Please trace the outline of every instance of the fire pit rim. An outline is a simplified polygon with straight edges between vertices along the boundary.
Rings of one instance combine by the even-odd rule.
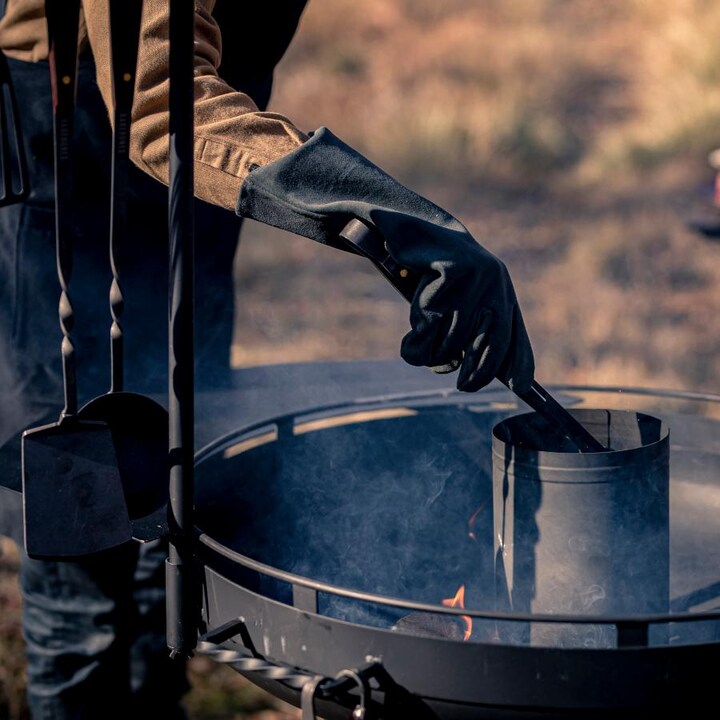
[[[427,401],[432,400],[436,402],[450,398],[461,400],[463,405],[472,406],[491,406],[495,403],[500,403],[506,407],[510,404],[519,407],[516,396],[505,388],[492,385],[474,394],[470,394],[453,389],[436,389],[402,393],[392,393],[327,404],[318,405],[309,410],[292,411],[243,425],[219,436],[196,450],[194,457],[196,465],[207,457],[221,450],[226,444],[240,435],[246,435],[264,428],[283,425],[292,425],[294,419],[306,420],[327,413],[335,412],[339,414],[350,409],[356,412],[361,410],[387,406],[387,404],[404,402],[407,406],[427,407]],[[652,387],[578,384],[547,384],[545,388],[554,393],[580,393],[584,392],[603,393],[616,393],[620,395],[636,395],[669,399],[713,402],[720,404],[720,393],[703,392],[674,389],[657,389]],[[477,398],[481,395],[498,396],[498,400],[487,399],[480,402]]]
[[[475,619],[526,622],[607,625],[638,624],[662,624],[666,623],[707,621],[720,619],[720,611],[706,612],[688,612],[624,615],[577,615],[543,614],[478,610],[425,603],[355,590],[312,579],[275,568],[228,548],[196,527],[197,541],[222,556],[250,570],[256,571],[278,580],[312,590],[369,603],[406,609],[423,613],[469,616]]]

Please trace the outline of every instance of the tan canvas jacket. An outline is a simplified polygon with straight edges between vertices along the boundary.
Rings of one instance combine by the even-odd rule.
[[[251,166],[266,164],[292,151],[306,140],[306,136],[287,118],[279,114],[260,111],[250,97],[229,87],[217,74],[221,53],[221,38],[219,29],[211,14],[216,0],[195,0],[195,137],[194,146],[195,192],[198,197],[234,211],[240,187]],[[168,65],[169,53],[168,24],[169,0],[145,0],[138,58],[130,155],[139,167],[166,184],[168,180]],[[48,58],[48,42],[43,0],[7,0],[5,14],[0,24],[0,49],[14,59],[35,62]],[[111,78],[108,21],[108,0],[82,0],[83,14],[81,21],[81,47],[89,42],[96,62],[98,84],[108,109],[111,101]]]

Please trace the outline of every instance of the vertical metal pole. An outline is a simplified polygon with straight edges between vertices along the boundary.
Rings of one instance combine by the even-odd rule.
[[[60,417],[71,417],[77,415],[77,383],[75,347],[73,336],[75,317],[69,289],[73,260],[73,226],[72,213],[75,205],[73,187],[73,158],[72,145],[77,82],[78,49],[77,42],[80,5],[79,0],[68,3],[47,0],[45,7],[48,29],[53,115],[55,181],[56,258],[58,278],[61,290],[58,312],[62,334],[61,351],[64,386],[64,408]]]
[[[169,348],[169,510],[170,542],[166,568],[167,594],[167,642],[172,656],[190,656],[196,645],[199,609],[194,572],[193,532],[194,472],[194,237],[193,118],[194,0],[168,0],[170,4],[169,104],[170,108],[169,144],[169,233],[170,237]]]

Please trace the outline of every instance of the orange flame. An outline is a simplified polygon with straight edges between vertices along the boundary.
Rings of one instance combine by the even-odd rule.
[[[477,537],[474,530],[475,524],[479,514],[483,510],[487,503],[487,501],[481,504],[474,512],[470,517],[468,521],[468,529],[469,527],[468,536],[469,538],[476,541]]]
[[[443,606],[455,608],[456,607],[465,608],[464,602],[465,586],[461,585],[453,598],[443,599],[441,602]],[[464,620],[465,624],[464,641],[468,641],[472,633],[472,618],[468,616],[463,615],[459,616]]]

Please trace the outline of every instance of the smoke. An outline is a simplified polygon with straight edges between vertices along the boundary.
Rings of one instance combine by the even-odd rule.
[[[571,499],[552,496],[560,487],[550,482],[530,504],[533,529],[519,530],[523,520],[515,498],[515,534],[528,538],[533,574],[527,582],[514,569],[513,608],[503,605],[495,589],[505,582],[495,561],[491,431],[508,412],[469,412],[460,405],[425,407],[417,415],[332,427],[295,435],[289,426],[281,427],[278,439],[224,460],[220,452],[198,465],[198,525],[215,540],[275,568],[338,587],[412,601],[438,604],[466,585],[465,607],[473,611],[513,609],[517,611],[628,614],[720,608],[720,530],[716,519],[720,501],[714,454],[673,446],[669,490],[631,495],[600,482],[577,487]],[[572,647],[612,647],[617,643],[613,627],[605,625],[499,623],[474,619],[471,641],[516,644],[533,643]],[[444,632],[445,617],[409,619],[410,610],[319,593],[319,612],[351,622],[417,633]],[[718,637],[719,622],[660,624],[649,628],[650,644],[701,642]],[[579,572],[582,582],[566,585],[569,605],[562,605],[553,568]],[[291,603],[289,584],[263,579],[259,590]],[[593,533],[608,543],[611,550],[597,553]],[[523,587],[529,592],[526,604],[517,602]],[[665,558],[652,549],[668,545]],[[665,502],[665,517],[652,509]],[[618,528],[643,522],[631,532]],[[692,443],[706,442],[696,434]],[[592,498],[581,496],[591,487]]]

